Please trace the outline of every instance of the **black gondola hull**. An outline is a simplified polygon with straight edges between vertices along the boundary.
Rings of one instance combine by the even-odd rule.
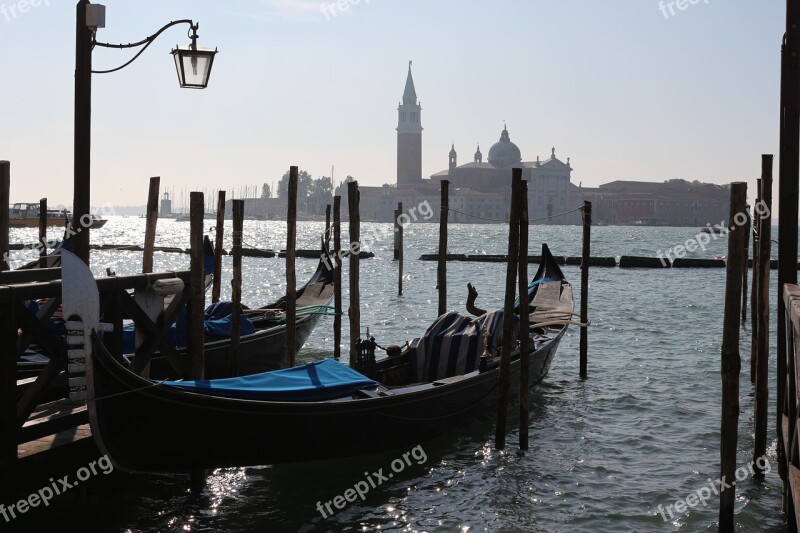
[[[156,385],[129,372],[110,357],[94,353],[92,431],[101,449],[113,459],[116,466],[125,470],[147,472],[179,472],[202,468],[273,464],[359,455],[415,445],[493,414],[497,407],[498,371],[472,372],[459,380],[394,389],[391,396],[372,398],[351,398],[322,402],[270,402],[233,399],[187,392],[162,385]],[[530,382],[532,387],[538,385],[547,373],[563,333],[530,355]],[[511,383],[519,383],[519,359],[511,362]],[[518,387],[512,387],[512,397],[517,395]]]

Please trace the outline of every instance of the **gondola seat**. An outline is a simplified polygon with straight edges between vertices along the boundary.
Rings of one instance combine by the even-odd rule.
[[[412,342],[410,360],[412,381],[420,383],[426,383],[472,372],[478,368],[480,357],[483,353],[487,334],[489,351],[492,356],[499,356],[502,331],[503,310],[496,310],[476,318],[467,316],[454,312],[447,312],[431,325],[422,337]],[[514,338],[519,334],[519,319],[515,315]]]

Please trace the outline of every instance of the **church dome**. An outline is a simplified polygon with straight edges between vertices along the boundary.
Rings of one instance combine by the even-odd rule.
[[[509,167],[521,163],[521,153],[518,147],[510,141],[509,133],[505,127],[501,134],[500,140],[491,147],[488,153],[488,162],[495,167]]]

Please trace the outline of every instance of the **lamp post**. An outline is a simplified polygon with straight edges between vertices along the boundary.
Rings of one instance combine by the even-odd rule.
[[[125,68],[138,58],[160,34],[170,27],[181,24],[189,24],[191,44],[173,49],[172,53],[174,57],[180,86],[184,88],[206,88],[217,49],[200,48],[197,43],[199,24],[187,19],[169,22],[152,35],[136,43],[122,44],[112,44],[96,42],[96,29],[105,27],[105,7],[99,4],[91,4],[89,0],[79,0],[76,9],[76,52],[74,126],[74,194],[71,226],[74,233],[74,253],[87,264],[89,263],[89,240],[88,223],[90,219],[91,147],[91,74],[111,73]],[[92,71],[92,52],[95,46],[120,49],[142,47],[140,51],[129,61],[117,68],[100,71]]]

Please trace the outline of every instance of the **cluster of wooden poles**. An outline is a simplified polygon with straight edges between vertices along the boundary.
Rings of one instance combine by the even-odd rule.
[[[733,230],[729,233],[724,312],[723,338],[721,347],[722,409],[720,454],[721,458],[721,479],[736,479],[739,411],[740,337],[740,326],[746,323],[749,224],[752,220],[753,240],[753,258],[751,300],[751,366],[750,379],[755,384],[753,465],[756,479],[763,479],[767,444],[768,422],[769,300],[773,155],[765,154],[762,158],[762,175],[758,181],[757,208],[751,218],[746,202],[747,184],[742,182],[731,183],[729,219],[733,220],[737,214],[748,214],[748,225],[741,230]],[[719,525],[720,531],[733,531],[734,519],[735,485],[720,492],[720,504]],[[778,409],[778,428],[781,423],[781,409]]]
[[[527,183],[521,179],[521,169],[513,169],[512,194],[503,332],[496,442],[498,448],[504,448],[509,391],[509,367],[512,348],[513,307],[518,279],[521,310],[528,308],[528,228]],[[204,346],[203,315],[205,306],[203,245],[205,201],[203,192],[190,192],[190,245],[191,295],[188,307],[188,351],[191,355],[189,379],[204,379]],[[288,367],[295,364],[296,282],[295,268],[298,166],[291,166],[289,175],[287,217],[286,268],[286,302],[285,307],[287,335],[285,362]],[[242,278],[242,245],[244,210],[244,200],[232,200],[232,207],[232,332],[228,361],[229,375],[237,375],[240,334]],[[342,305],[341,254],[341,227],[340,196],[333,198],[333,223],[331,228],[331,205],[326,210],[325,247],[333,235],[335,296],[334,315],[334,357],[340,358]],[[359,253],[349,253],[349,279],[350,365],[359,369],[364,366],[360,353]],[[446,262],[448,237],[449,181],[443,180],[441,186],[441,206],[437,279],[439,317],[447,311],[447,273]],[[159,199],[160,177],[152,177],[149,186],[142,270],[144,274],[152,273]],[[583,247],[581,285],[581,322],[588,323],[588,281],[590,250],[591,202],[584,202]],[[521,364],[520,435],[522,449],[527,449],[528,405],[528,353],[530,349],[528,335],[520,335]],[[359,194],[357,182],[348,183],[349,235],[352,243],[360,242]],[[403,226],[400,222],[403,209],[401,202],[395,213],[395,258],[399,261],[398,276],[398,296],[403,294]],[[223,246],[226,191],[218,190],[215,250],[221,250]],[[220,300],[222,254],[216,252],[212,290],[212,303]],[[586,378],[588,345],[586,328],[580,328],[580,376]],[[47,199],[41,199],[40,241],[45,243],[47,226],[46,211]],[[520,316],[522,331],[528,331],[528,314],[523,312]],[[4,244],[8,248],[8,233],[3,231]],[[8,163],[1,167],[8,179]]]
[[[520,309],[528,309],[528,224],[527,183],[521,177],[521,169],[514,169],[512,177],[512,191],[503,329],[500,370],[500,392],[495,443],[499,450],[505,447],[508,403],[510,394],[509,371],[513,340],[514,305],[518,282]],[[297,166],[291,166],[288,191],[286,261],[286,282],[287,286],[286,317],[287,332],[286,361],[288,366],[294,366],[294,325],[296,320],[295,293],[292,288],[296,287],[295,263],[297,209]],[[241,307],[241,255],[244,200],[233,200],[233,279],[232,283],[233,321],[229,367],[235,376],[238,347],[238,324]],[[352,252],[349,256],[349,286],[350,366],[360,370],[367,364],[361,357],[359,274],[359,254]],[[447,312],[447,270],[446,266],[449,182],[443,179],[441,187],[441,206],[437,279],[439,316]],[[190,196],[192,272],[198,276],[197,287],[202,287],[203,194],[194,191]],[[520,449],[528,450],[528,389],[530,338],[526,335],[520,335]],[[591,223],[591,202],[583,202],[583,237],[580,314],[582,323],[588,323],[588,287]],[[158,178],[152,178],[149,197],[145,246],[145,264],[152,270],[152,252],[157,216]],[[341,254],[334,253],[335,302],[334,323],[334,357],[340,358],[342,304],[341,297]],[[348,184],[349,234],[352,243],[360,242],[359,192],[357,181]],[[340,196],[333,198],[333,225],[330,224],[330,205],[326,211],[326,248],[332,232],[335,251],[341,250],[341,229]],[[403,260],[403,225],[399,222],[403,207],[400,203],[395,213],[395,256],[398,261],[398,294],[402,296]],[[194,379],[202,379],[202,344],[202,328],[192,344]],[[216,249],[222,247],[225,191],[219,191],[216,231]],[[587,377],[588,343],[587,331],[584,326],[580,331],[580,377]],[[216,253],[212,301],[218,302],[220,291],[221,255]],[[529,331],[528,313],[520,312],[520,331]],[[192,313],[202,313],[202,305],[190,311],[190,322],[202,323],[202,316],[194,320]],[[197,301],[203,302],[202,291]]]
[[[529,221],[527,199],[527,182],[522,179],[521,169],[513,169],[508,248],[499,380],[500,387],[496,423],[495,445],[499,449],[505,449],[508,411],[511,382],[509,377],[511,356],[514,346],[513,339],[514,307],[518,284],[520,310],[528,309],[528,263]],[[449,200],[449,180],[441,180],[441,204],[437,271],[438,309],[439,317],[447,312],[447,256]],[[529,404],[528,393],[530,339],[527,334],[520,334],[520,389],[519,412],[520,447],[523,451],[528,449]],[[581,293],[580,314],[582,324],[588,324],[588,282],[590,258],[591,224],[591,202],[583,202],[583,243],[581,273]],[[580,328],[580,377],[587,378],[588,342],[587,328]],[[401,261],[399,272],[398,291],[402,295],[402,225],[396,223],[395,258]],[[519,312],[520,332],[527,332],[529,328],[529,317],[527,312]],[[402,203],[394,214],[396,222],[402,212]]]

